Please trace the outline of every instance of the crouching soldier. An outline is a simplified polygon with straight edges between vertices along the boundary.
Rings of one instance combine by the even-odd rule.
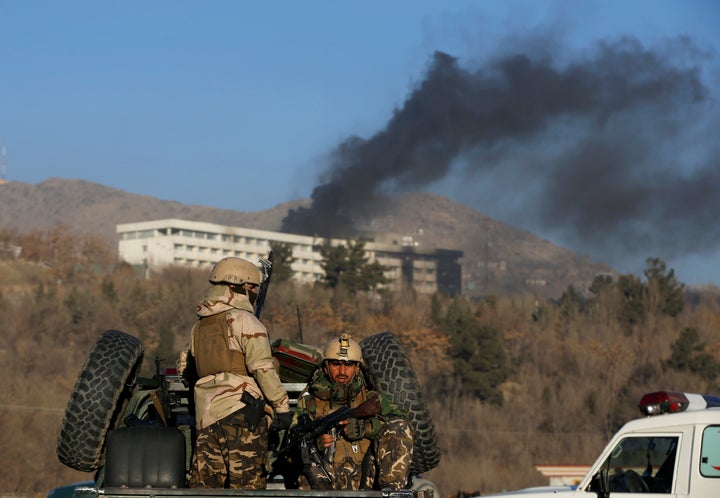
[[[343,334],[338,338],[329,341],[324,349],[321,366],[315,372],[310,382],[299,398],[294,424],[305,415],[314,421],[344,407],[355,408],[370,398],[377,397],[380,402],[379,414],[366,418],[349,418],[340,422],[336,428],[318,438],[311,454],[314,458],[305,457],[304,473],[306,481],[301,478],[300,488],[308,488],[341,490],[376,489],[403,489],[409,484],[409,473],[413,452],[413,436],[405,414],[386,397],[366,387],[361,370],[363,362],[360,345],[347,334]]]

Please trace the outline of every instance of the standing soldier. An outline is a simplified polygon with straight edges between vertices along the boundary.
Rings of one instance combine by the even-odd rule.
[[[321,418],[344,406],[355,408],[371,397],[379,397],[382,410],[378,416],[362,419],[350,418],[341,422],[340,429],[331,434],[322,435],[317,439],[315,455],[320,455],[313,461],[305,462],[307,482],[302,482],[300,487],[341,490],[376,489],[402,489],[408,485],[413,451],[413,436],[404,413],[382,394],[367,389],[361,370],[362,354],[360,344],[345,334],[328,342],[324,349],[322,363],[298,401],[297,417],[307,414],[311,419]]]
[[[268,434],[269,416],[274,411],[273,428],[286,429],[292,420],[287,393],[283,387],[273,361],[267,330],[252,312],[263,276],[254,264],[241,258],[229,257],[217,262],[213,268],[209,280],[212,285],[197,308],[198,321],[192,330],[189,350],[181,360],[181,368],[193,359],[198,378],[194,386],[194,393],[197,434],[189,483],[191,487],[216,488],[265,489],[268,463]],[[266,398],[273,410],[266,408]]]

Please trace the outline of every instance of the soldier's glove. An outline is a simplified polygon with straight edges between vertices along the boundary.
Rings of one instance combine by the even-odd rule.
[[[289,428],[292,422],[293,416],[293,412],[287,412],[283,413],[276,413],[270,428],[277,430],[284,430]]]
[[[345,427],[345,435],[349,441],[355,441],[363,438],[366,432],[365,424],[362,420],[355,418],[348,418]]]

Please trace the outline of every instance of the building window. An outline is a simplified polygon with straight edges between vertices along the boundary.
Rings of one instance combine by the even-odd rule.
[[[127,232],[123,234],[123,239],[128,240],[144,238],[151,238],[155,236],[155,230],[142,230],[144,231]]]

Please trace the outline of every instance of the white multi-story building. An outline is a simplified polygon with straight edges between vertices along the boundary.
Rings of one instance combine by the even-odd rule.
[[[288,245],[292,250],[292,264],[293,278],[299,282],[312,283],[324,276],[320,248],[328,245],[335,246],[348,244],[346,239],[331,239],[176,219],[159,220],[117,225],[116,230],[119,236],[119,257],[132,265],[140,265],[150,272],[172,265],[210,269],[214,263],[225,257],[233,256],[255,261],[268,256],[272,244],[281,243]],[[422,250],[408,237],[394,238],[388,234],[382,234],[383,243],[367,240],[364,247],[369,261],[375,261],[387,268],[385,275],[391,282],[386,286],[394,290],[411,287],[421,294],[433,293],[438,291],[453,295],[461,292],[461,269],[457,259],[463,256],[462,251],[450,250]]]

